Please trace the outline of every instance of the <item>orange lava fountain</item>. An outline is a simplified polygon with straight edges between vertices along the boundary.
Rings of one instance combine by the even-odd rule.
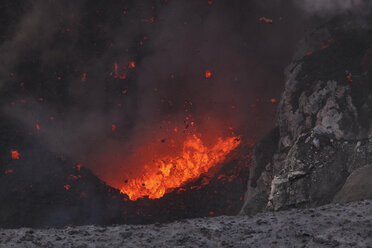
[[[225,160],[226,156],[240,144],[240,137],[232,137],[224,139],[219,138],[216,144],[212,147],[206,147],[203,143],[200,138],[195,135],[190,135],[183,144],[182,153],[175,157],[167,156],[154,162],[153,166],[145,165],[144,168],[144,173],[138,178],[128,180],[121,189],[121,192],[128,195],[131,200],[135,200],[142,197],[147,196],[151,199],[161,198],[165,193],[170,191],[175,188],[182,186],[184,183],[197,178],[202,174],[207,172],[212,167]]]

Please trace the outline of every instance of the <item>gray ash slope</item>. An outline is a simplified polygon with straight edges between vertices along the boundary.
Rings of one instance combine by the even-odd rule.
[[[348,201],[338,194],[349,177],[356,170],[372,163],[372,118],[372,80],[371,76],[372,42],[371,20],[365,12],[365,8],[357,8],[334,18],[314,31],[301,43],[294,61],[287,69],[287,82],[278,110],[275,127],[269,135],[256,145],[253,154],[253,163],[244,205],[241,214],[252,214],[269,209],[277,210],[295,207],[311,207],[323,205],[332,202],[337,193],[337,201]],[[355,194],[359,194],[359,199],[368,198],[372,189],[368,189],[361,195],[361,187],[355,187]],[[367,173],[364,177],[365,181],[371,179],[372,175]]]
[[[253,217],[243,216],[232,217],[222,216],[213,218],[193,219],[185,220],[167,224],[137,225],[122,225],[106,227],[92,226],[68,227],[61,229],[0,229],[0,247],[76,247],[82,248],[95,247],[221,247],[344,247],[372,247],[372,200],[343,204],[332,204],[317,208],[303,209],[294,209],[285,211],[261,213]]]

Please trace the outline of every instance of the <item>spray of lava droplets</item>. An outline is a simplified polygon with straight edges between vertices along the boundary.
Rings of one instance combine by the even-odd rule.
[[[181,186],[185,183],[193,179],[199,178],[201,174],[205,173],[212,167],[225,160],[226,156],[240,144],[240,137],[232,137],[224,139],[219,138],[217,143],[212,147],[209,148],[204,146],[200,138],[195,135],[192,135],[186,139],[183,145],[182,153],[175,157],[165,157],[156,161],[152,166],[146,165],[144,167],[144,174],[138,178],[128,180],[121,189],[121,192],[128,195],[131,200],[135,200],[142,197],[147,196],[151,199],[159,198],[173,189]]]

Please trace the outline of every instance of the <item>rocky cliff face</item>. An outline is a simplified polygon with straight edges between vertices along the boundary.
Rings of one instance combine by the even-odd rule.
[[[292,64],[288,67],[286,87],[281,100],[276,120],[276,126],[270,134],[257,144],[253,153],[253,163],[244,205],[240,213],[251,214],[267,209],[277,210],[293,207],[302,207],[315,206],[329,203],[343,186],[349,175],[355,170],[372,162],[372,132],[371,128],[372,112],[372,82],[371,78],[372,68],[372,33],[370,22],[365,20],[358,12],[336,17],[312,33],[301,45],[297,56]]]

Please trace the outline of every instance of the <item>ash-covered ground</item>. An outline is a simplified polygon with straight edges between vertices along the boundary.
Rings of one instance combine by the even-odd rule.
[[[0,247],[74,247],[78,248],[93,247],[320,247],[372,247],[372,199],[346,204],[333,204],[311,209],[295,209],[278,212],[269,212],[258,214],[253,217],[245,216],[223,216],[212,218],[191,219],[165,224],[139,225],[121,225],[105,227],[101,226],[89,226],[69,227],[58,229],[32,229],[28,228],[14,229],[0,229]]]

